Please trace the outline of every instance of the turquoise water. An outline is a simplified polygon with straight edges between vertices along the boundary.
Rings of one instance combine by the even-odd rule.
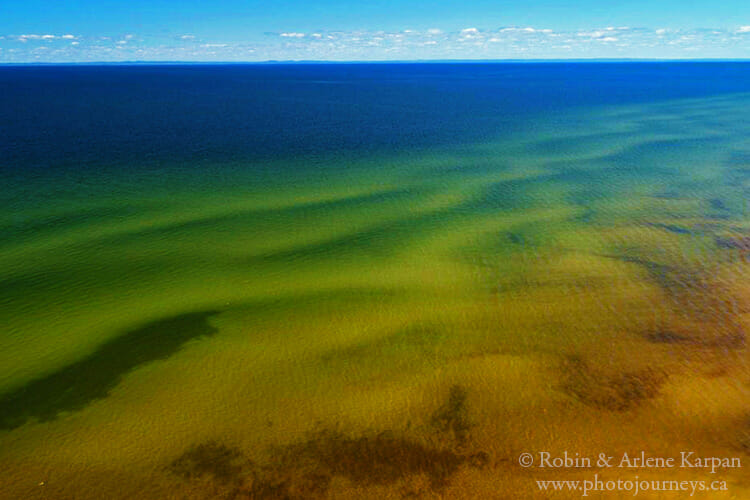
[[[487,65],[1,68],[3,114],[14,125],[4,139],[0,258],[0,450],[2,498],[276,498],[527,497],[535,494],[537,471],[516,465],[520,452],[621,453],[644,450],[663,457],[692,449],[702,455],[747,457],[750,441],[749,374],[747,350],[750,157],[750,88],[747,64]],[[737,499],[750,493],[743,470],[728,470],[721,476]],[[702,479],[702,472],[638,471],[653,479]],[[565,478],[589,478],[582,472],[568,472]]]

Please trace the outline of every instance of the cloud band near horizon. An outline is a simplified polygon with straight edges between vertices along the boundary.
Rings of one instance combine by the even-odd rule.
[[[739,25],[730,28],[676,29],[617,26],[568,31],[526,26],[512,26],[487,29],[468,27],[447,31],[437,29],[390,31],[290,31],[268,32],[247,41],[205,39],[189,33],[157,35],[131,33],[91,37],[68,33],[0,34],[0,63],[40,63],[144,61],[227,62],[280,60],[361,61],[445,59],[524,59],[643,58],[675,59],[728,58],[750,58],[750,25]]]

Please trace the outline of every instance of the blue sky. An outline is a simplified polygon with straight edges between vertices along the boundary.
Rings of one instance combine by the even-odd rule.
[[[564,58],[750,58],[750,0],[631,0],[627,1],[561,0],[490,1],[486,0],[374,0],[358,2],[294,0],[260,1],[157,0],[95,1],[8,0],[0,3],[0,62],[69,62],[147,60],[220,61],[307,60],[511,59]]]

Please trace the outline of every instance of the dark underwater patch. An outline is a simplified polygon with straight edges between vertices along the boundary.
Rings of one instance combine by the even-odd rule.
[[[167,470],[187,480],[208,480],[219,490],[221,498],[307,500],[325,498],[334,477],[341,477],[358,486],[385,486],[394,484],[411,476],[423,474],[428,478],[430,490],[440,493],[447,487],[450,479],[464,464],[474,467],[483,467],[487,461],[486,454],[462,455],[446,449],[435,449],[410,440],[385,433],[373,436],[349,437],[339,433],[321,432],[302,442],[274,449],[269,465],[260,466],[248,460],[235,448],[210,442],[192,447],[170,464]]]
[[[611,375],[600,373],[578,356],[570,356],[563,362],[563,369],[564,377],[561,389],[585,405],[604,410],[621,412],[636,408],[644,402],[657,396],[661,387],[666,380],[666,375],[650,369]]]
[[[708,200],[709,204],[709,206],[713,209],[726,212],[730,210],[729,209],[726,205],[726,204],[722,199],[718,198],[713,198]]]
[[[642,267],[648,273],[649,277],[666,290],[670,290],[673,285],[672,276],[678,271],[674,267],[651,260],[637,256],[633,256],[624,254],[597,254],[597,256],[613,259],[632,264],[636,264]]]
[[[204,236],[212,232],[220,235],[228,232],[245,230],[252,227],[255,232],[261,233],[268,228],[285,224],[290,227],[302,220],[313,220],[317,217],[324,217],[345,210],[373,207],[395,202],[406,202],[415,200],[424,193],[415,189],[394,189],[385,191],[320,201],[307,202],[280,208],[267,208],[240,210],[227,214],[215,215],[161,225],[154,227],[126,232],[101,238],[103,244],[123,244],[128,242],[150,238],[178,237],[201,231]]]
[[[494,157],[487,158],[476,155],[472,156],[470,152],[461,155],[461,163],[456,165],[435,168],[432,173],[434,178],[442,177],[448,179],[454,177],[458,179],[464,179],[468,176],[486,176],[500,172],[507,171],[511,168],[511,164]]]
[[[725,237],[715,237],[715,242],[718,247],[724,249],[730,249],[739,250],[742,252],[750,252],[750,237],[741,237],[737,238]]]
[[[676,234],[690,234],[694,233],[690,229],[675,225],[659,223],[645,223],[644,225],[660,229]]]
[[[507,234],[507,239],[512,243],[518,245],[525,245],[526,241],[523,235],[516,233],[510,232],[508,233]]]
[[[211,441],[193,446],[169,465],[169,471],[186,479],[193,479],[205,476],[210,476],[217,481],[223,483],[235,483],[241,480],[243,470],[242,455],[239,449],[216,442]]]
[[[533,222],[517,224],[508,230],[483,235],[474,241],[459,248],[456,257],[470,265],[484,267],[484,274],[482,278],[488,282],[493,284],[497,283],[497,267],[499,262],[515,259],[521,260],[538,251],[542,251],[549,246],[554,244],[555,233],[550,231],[549,222]]]
[[[432,423],[440,432],[449,434],[459,446],[465,445],[469,436],[469,432],[472,426],[468,418],[468,413],[466,405],[467,393],[465,388],[458,385],[453,385],[450,390],[448,400],[432,415]]]
[[[36,218],[19,216],[11,223],[0,226],[0,243],[15,243],[56,233],[64,230],[81,228],[91,224],[105,222],[112,224],[138,213],[137,207],[133,206],[118,207],[85,208],[54,215]]]
[[[192,339],[214,335],[218,330],[209,324],[208,319],[219,311],[202,311],[183,314],[150,322],[122,334],[106,342],[86,357],[4,394],[0,395],[0,429],[13,429],[32,419],[44,422],[54,420],[62,413],[80,410],[92,402],[106,397],[120,382],[125,375],[141,365],[167,358]]]
[[[688,336],[667,330],[657,330],[645,333],[644,336],[648,341],[653,343],[676,344],[690,342],[690,338]]]
[[[449,479],[465,461],[465,457],[446,449],[434,449],[404,438],[393,436],[386,433],[373,436],[349,437],[339,434],[323,433],[305,442],[291,446],[281,452],[280,463],[285,464],[308,462],[315,465],[320,475],[327,476],[342,476],[357,484],[366,485],[385,485],[394,483],[410,475],[421,474],[427,475],[434,490],[441,490],[446,487]]]
[[[691,345],[697,347],[722,349],[724,350],[733,349],[740,349],[744,347],[746,342],[746,335],[739,323],[729,320],[712,323],[698,323],[702,328],[698,329],[690,334],[679,333],[666,330],[662,330],[647,332],[644,336],[647,341],[658,344],[672,344]],[[704,332],[710,332],[714,334],[710,336],[706,336]]]
[[[606,162],[621,170],[626,170],[630,176],[635,172],[647,174],[655,170],[666,175],[680,173],[663,165],[670,164],[670,160],[679,160],[680,165],[686,167],[693,165],[700,165],[704,159],[706,151],[714,151],[722,146],[722,140],[718,138],[697,138],[692,137],[687,138],[645,141],[629,146],[618,152],[602,157]]]
[[[188,480],[207,480],[221,492],[221,498],[244,499],[284,499],[293,500],[326,498],[334,477],[344,478],[356,486],[391,486],[415,476],[427,477],[429,492],[440,494],[447,488],[452,477],[462,467],[484,468],[490,463],[489,455],[482,451],[471,453],[456,451],[463,445],[454,440],[452,446],[436,447],[389,432],[353,436],[331,431],[319,431],[299,442],[272,448],[267,463],[263,465],[245,459],[239,449],[210,441],[192,447],[166,467],[170,472]],[[467,411],[465,404],[467,393],[462,386],[453,386],[444,405],[432,416],[432,423],[440,434],[454,437],[459,434],[468,439]],[[404,496],[412,496],[416,492],[406,491]]]
[[[457,223],[460,212],[457,208],[447,208],[424,214],[420,214],[378,224],[373,227],[335,237],[318,243],[304,244],[290,248],[249,257],[246,262],[253,265],[269,265],[273,264],[286,266],[296,262],[334,261],[341,264],[345,259],[353,261],[364,256],[389,257],[409,242],[439,228],[443,228],[452,223]]]

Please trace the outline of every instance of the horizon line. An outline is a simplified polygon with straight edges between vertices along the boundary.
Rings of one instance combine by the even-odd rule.
[[[503,59],[404,59],[382,60],[306,60],[302,59],[247,61],[200,61],[178,60],[153,60],[93,61],[46,61],[0,62],[0,66],[42,66],[131,65],[264,65],[283,64],[287,65],[302,64],[400,64],[421,63],[426,64],[455,63],[536,63],[605,62],[615,63],[621,62],[750,62],[750,57],[738,58],[634,58],[527,58],[515,59],[511,58]]]

